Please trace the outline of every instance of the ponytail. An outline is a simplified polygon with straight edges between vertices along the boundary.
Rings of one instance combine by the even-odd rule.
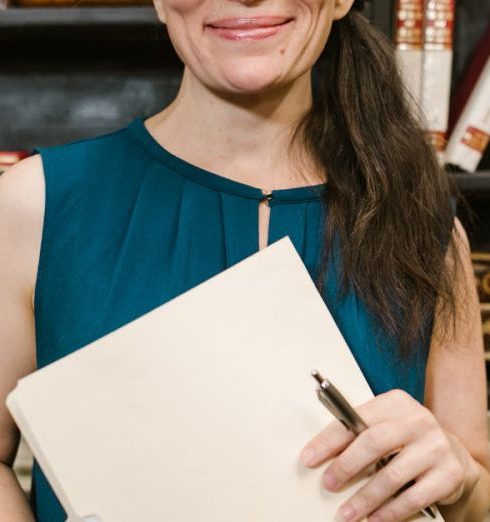
[[[324,197],[328,211],[324,229],[325,235],[317,287],[322,288],[334,239],[337,235],[341,250],[340,299],[351,285],[377,319],[384,333],[396,338],[402,358],[414,350],[432,321],[436,300],[442,305],[441,313],[455,321],[456,311],[454,281],[460,267],[453,236],[454,213],[450,197],[458,193],[455,185],[438,162],[428,134],[411,110],[408,95],[399,76],[392,43],[355,8],[334,23],[326,45],[317,63],[318,84],[314,86],[312,107],[297,127],[293,139],[301,137],[302,143],[326,173],[327,187]],[[455,261],[452,271],[444,261],[448,249]],[[357,1],[354,7],[363,7]]]

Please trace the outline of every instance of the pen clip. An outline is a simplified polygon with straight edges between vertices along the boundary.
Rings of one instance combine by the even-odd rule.
[[[369,427],[339,391],[329,380],[325,379],[314,369],[311,374],[319,384],[317,391],[318,398],[331,413],[349,430],[353,432],[356,436]]]
[[[349,423],[349,420],[344,417],[343,413],[330,399],[323,391],[320,387],[315,391],[317,391],[317,395],[320,401],[332,414],[336,418],[343,424],[346,429],[352,431],[351,427]]]

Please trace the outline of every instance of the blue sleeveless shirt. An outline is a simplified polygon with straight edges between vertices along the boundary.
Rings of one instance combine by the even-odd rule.
[[[264,196],[260,189],[222,176],[189,163],[167,151],[151,136],[144,123],[146,117],[139,116],[126,126],[110,133],[55,146],[34,148],[33,152],[41,154],[44,169],[46,197],[43,231],[35,294],[35,311],[37,366],[41,368],[127,323],[258,251],[258,203]],[[386,350],[380,351],[375,344],[376,322],[352,290],[342,299],[337,299],[339,257],[335,251],[326,276],[323,298],[374,393],[378,394],[394,388],[404,389],[419,401],[423,401],[429,338],[423,341],[409,363],[398,360],[396,345],[386,339]],[[313,279],[319,264],[323,220],[328,214],[321,197],[328,184],[271,191],[268,245],[288,234]],[[36,461],[34,460],[31,505],[38,522],[65,522],[66,515]]]

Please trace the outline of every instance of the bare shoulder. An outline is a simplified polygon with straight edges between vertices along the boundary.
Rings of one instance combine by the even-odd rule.
[[[0,359],[2,363],[0,367],[0,462],[12,465],[17,446],[19,434],[5,406],[5,397],[15,386],[18,380],[36,369],[36,352],[34,312],[32,305],[32,296],[37,270],[44,215],[44,174],[40,156],[36,155],[25,159],[11,167],[0,176]]]
[[[9,168],[0,176],[0,196],[2,199],[2,209],[7,203],[12,211],[15,207],[20,211],[35,211],[43,213],[44,209],[44,174],[41,156],[37,154],[20,161]]]
[[[44,214],[45,198],[44,175],[41,156],[37,154],[17,163],[5,171],[0,177],[0,236],[1,244],[8,247],[2,256],[2,265],[16,267],[15,273],[19,276],[19,283],[26,292],[32,292],[36,275]]]

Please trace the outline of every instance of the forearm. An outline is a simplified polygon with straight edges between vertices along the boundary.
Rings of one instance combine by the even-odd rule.
[[[0,462],[0,520],[12,522],[34,522],[34,516],[30,508],[26,497],[11,468]]]
[[[490,509],[490,471],[480,464],[478,464],[480,468],[480,478],[476,485],[470,493],[464,494],[458,502],[450,505],[437,505],[446,522],[483,522]]]

